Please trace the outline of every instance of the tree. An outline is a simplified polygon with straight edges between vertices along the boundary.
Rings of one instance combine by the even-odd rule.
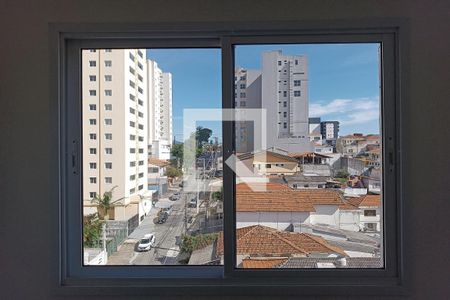
[[[166,169],[165,175],[172,178],[178,177],[182,176],[182,171],[179,169],[172,166],[167,166]]]
[[[94,247],[98,246],[101,239],[103,222],[99,219],[99,217],[98,213],[92,213],[94,214],[90,214],[83,217],[83,243],[84,247]]]
[[[91,203],[93,203],[97,205],[97,209],[99,217],[102,220],[108,220],[109,218],[109,211],[115,204],[123,199],[123,198],[118,199],[113,201],[112,196],[113,190],[118,186],[114,186],[113,188],[108,191],[104,193],[102,197],[96,194],[91,200]]]
[[[177,163],[179,162],[180,166],[182,164],[183,160],[183,152],[184,144],[180,143],[182,144],[174,144],[172,147],[171,152],[172,156],[173,156],[177,159]]]
[[[218,200],[222,201],[223,200],[222,196],[223,198],[223,187],[221,187],[220,191],[217,191],[213,192],[212,197],[213,200]]]
[[[196,129],[196,136],[197,148],[201,148],[205,142],[207,144],[212,134],[212,130],[208,128],[205,128],[201,126],[198,126]]]

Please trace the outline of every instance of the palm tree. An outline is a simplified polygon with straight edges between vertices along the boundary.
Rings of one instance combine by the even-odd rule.
[[[108,220],[109,218],[109,211],[115,204],[123,199],[124,198],[117,199],[113,201],[112,200],[112,196],[113,190],[118,186],[114,186],[114,187],[104,193],[102,197],[96,194],[91,200],[91,203],[95,203],[97,205],[97,209],[99,217],[102,220]]]

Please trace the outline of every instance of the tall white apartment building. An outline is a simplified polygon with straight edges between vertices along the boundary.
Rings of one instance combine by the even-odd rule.
[[[148,153],[150,157],[166,160],[170,159],[170,153],[173,139],[172,108],[172,77],[171,73],[163,72],[155,61],[149,60],[146,61],[147,69],[148,91],[148,117],[148,142]]]
[[[300,55],[286,56],[280,50],[262,53],[261,71],[254,71],[257,77],[248,82],[242,82],[242,74],[250,72],[241,68],[237,70],[235,75],[236,91],[236,107],[242,107],[242,100],[248,108],[247,103],[266,109],[267,119],[267,131],[266,136],[267,148],[279,148],[288,152],[295,152],[312,151],[313,147],[309,140],[309,127],[308,118],[309,114],[308,99],[308,68],[306,56]],[[242,128],[237,126],[236,133],[236,152],[247,152],[255,150],[250,139],[240,141]],[[248,136],[254,134],[246,124],[245,129]],[[251,88],[260,86],[260,92],[252,92]]]
[[[91,205],[90,201],[96,194],[101,195],[115,187],[113,193],[113,201],[120,199],[115,206],[112,218],[116,220],[128,220],[138,215],[139,219],[151,209],[151,200],[148,199],[147,180],[148,155],[147,151],[148,139],[148,107],[146,60],[144,50],[133,49],[84,50],[82,54],[82,97],[83,127],[83,194],[85,213],[95,212],[95,206]]]

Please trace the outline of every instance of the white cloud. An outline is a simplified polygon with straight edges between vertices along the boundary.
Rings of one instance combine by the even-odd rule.
[[[361,124],[379,119],[379,101],[378,96],[374,98],[341,99],[336,99],[326,104],[318,103],[314,103],[310,105],[310,117],[321,117],[328,120],[335,120],[339,121],[341,125],[348,125]]]

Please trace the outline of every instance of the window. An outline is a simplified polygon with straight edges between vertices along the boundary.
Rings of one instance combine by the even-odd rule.
[[[299,80],[294,80],[294,86],[300,86],[301,85],[301,81]]]
[[[135,161],[131,161],[130,163],[130,167],[135,167],[136,166],[136,162]]]
[[[96,140],[96,134],[95,133],[91,133],[90,135],[89,133],[90,140]]]
[[[134,181],[135,179],[135,175],[131,175],[130,177],[130,181]]]
[[[90,170],[91,169],[96,169],[96,163],[89,163]]]
[[[143,130],[144,128],[142,124],[139,124],[138,127],[139,129]]]
[[[90,104],[89,106],[89,110],[94,111],[96,110],[96,105],[94,104]]]
[[[228,153],[240,153],[247,154],[247,156],[243,155],[243,157],[251,157],[251,163],[249,165],[256,161],[258,162],[253,164],[255,167],[257,169],[256,166],[265,166],[265,168],[263,167],[260,170],[256,170],[259,174],[263,172],[265,177],[279,180],[279,183],[292,186],[292,182],[289,182],[289,177],[298,173],[306,169],[307,162],[312,165],[319,164],[319,157],[307,157],[307,156],[302,156],[301,153],[304,153],[301,150],[290,150],[289,152],[280,151],[275,149],[288,143],[292,143],[292,141],[296,141],[302,139],[301,143],[309,144],[309,126],[308,119],[311,115],[307,115],[307,113],[323,113],[324,115],[328,113],[326,103],[319,103],[319,100],[323,99],[317,99],[315,110],[309,109],[309,106],[314,99],[308,99],[308,95],[312,95],[311,90],[313,87],[312,77],[308,78],[308,73],[310,71],[315,72],[313,66],[315,65],[308,60],[305,64],[303,62],[305,56],[309,59],[313,59],[313,56],[307,54],[300,51],[294,51],[298,47],[298,49],[304,49],[300,47],[306,45],[311,46],[306,42],[318,42],[314,39],[310,39],[310,36],[308,35],[299,34],[300,37],[294,40],[300,44],[287,44],[286,42],[295,31],[291,31],[279,38],[276,35],[270,35],[266,37],[265,34],[267,33],[262,33],[260,37],[258,34],[254,39],[249,39],[249,37],[245,35],[239,35],[239,30],[230,37],[227,37],[227,39],[220,40],[220,43],[223,43],[223,47],[226,47],[226,51],[223,52],[226,53],[230,52],[229,57],[224,57],[222,63],[226,65],[227,62],[231,61],[234,56],[236,58],[236,62],[238,62],[245,68],[245,57],[240,57],[241,53],[240,50],[244,47],[254,46],[251,43],[254,43],[261,39],[262,46],[258,44],[257,47],[260,47],[261,50],[263,47],[265,52],[267,50],[275,52],[276,51],[280,52],[273,54],[274,58],[270,63],[272,68],[277,64],[281,65],[281,61],[286,57],[291,64],[293,59],[291,58],[297,55],[302,62],[301,65],[308,65],[308,72],[305,72],[304,74],[295,74],[296,78],[301,78],[300,80],[309,80],[305,81],[307,84],[302,85],[303,97],[301,99],[288,99],[293,102],[288,106],[287,101],[284,101],[282,106],[280,101],[278,105],[276,102],[281,99],[277,99],[278,94],[276,88],[278,84],[277,78],[273,82],[275,87],[274,89],[275,92],[271,94],[272,100],[270,103],[274,105],[266,109],[269,114],[274,113],[275,117],[270,120],[276,120],[276,116],[278,116],[280,112],[283,114],[283,117],[287,117],[287,111],[290,115],[295,117],[295,120],[292,120],[291,130],[289,133],[284,130],[280,132],[280,125],[283,123],[284,128],[287,128],[287,122],[282,122],[283,120],[279,123],[280,125],[277,126],[273,126],[273,122],[268,127],[269,132],[274,131],[273,134],[267,134],[267,137],[269,144],[267,148],[252,149],[240,152],[238,147],[244,147],[245,145],[240,145],[237,138],[235,141],[230,140],[230,136],[239,136],[236,132],[250,132],[252,130],[240,131],[239,126],[242,125],[245,129],[249,129],[251,127],[245,128],[245,124],[238,124],[238,121],[235,122],[228,127],[227,122],[222,123],[223,126],[222,128],[224,132],[222,133],[224,137],[224,141],[223,144],[219,143],[217,145],[223,145],[225,148],[223,151],[223,174],[221,174],[226,183],[225,188],[223,190],[223,196],[225,199],[230,199],[230,203],[233,203],[233,205],[228,204],[225,200],[223,203],[218,203],[215,207],[218,210],[220,206],[219,204],[223,205],[223,210],[225,211],[225,217],[220,217],[219,213],[217,213],[217,220],[223,220],[227,225],[225,226],[236,226],[236,231],[229,229],[234,227],[224,227],[228,229],[222,235],[225,238],[223,244],[218,244],[223,247],[223,249],[219,249],[220,251],[218,253],[221,253],[220,264],[225,262],[225,273],[233,275],[237,274],[240,282],[242,276],[242,282],[251,282],[248,279],[250,277],[254,277],[254,282],[262,282],[258,280],[261,278],[266,278],[267,275],[269,275],[272,284],[272,280],[278,284],[285,284],[290,287],[293,286],[293,282],[299,283],[297,279],[308,279],[307,281],[316,282],[315,278],[322,278],[326,274],[332,278],[342,279],[342,282],[348,283],[350,278],[358,277],[358,274],[362,274],[363,279],[370,281],[369,275],[377,274],[373,277],[384,278],[385,274],[398,274],[396,271],[398,271],[397,268],[398,265],[395,262],[396,255],[401,252],[396,250],[401,250],[396,248],[396,243],[392,244],[392,239],[390,243],[384,244],[385,238],[382,231],[377,231],[377,225],[370,234],[378,234],[380,240],[380,248],[379,251],[384,251],[384,249],[389,253],[383,253],[380,257],[382,258],[381,262],[382,268],[376,273],[370,270],[351,270],[348,273],[347,270],[338,270],[343,271],[338,273],[333,270],[324,270],[324,272],[311,273],[309,270],[303,270],[300,272],[296,270],[282,270],[286,272],[280,273],[278,268],[274,268],[266,273],[259,270],[251,270],[251,272],[241,272],[242,268],[245,268],[245,265],[255,263],[254,260],[261,260],[261,258],[268,260],[267,257],[262,257],[253,253],[243,254],[241,252],[239,255],[237,250],[231,246],[233,243],[240,243],[235,238],[242,235],[239,232],[240,228],[249,227],[244,225],[248,222],[242,219],[246,214],[239,214],[239,204],[242,198],[239,198],[239,186],[231,188],[228,184],[235,184],[234,178],[230,179],[230,174],[232,174],[228,165],[225,163]],[[294,234],[309,234],[304,232],[296,231],[296,230],[302,230],[300,225],[296,227],[290,223],[291,220],[287,222],[289,224],[280,224],[280,221],[284,216],[276,219],[276,222],[272,222],[277,225],[270,225],[271,222],[265,222],[261,216],[255,216],[254,220],[257,220],[257,224],[251,226],[255,226],[255,228],[258,228],[257,230],[263,230],[258,233],[264,236],[268,236],[272,229],[277,230],[277,234],[285,235],[285,229],[290,228],[292,232],[289,232],[289,236],[294,236]],[[238,69],[227,66],[227,69],[223,70],[223,74],[228,77],[222,79],[225,85],[222,90],[224,95],[221,99],[219,107],[222,107],[222,103],[224,107],[232,107],[235,99],[232,99],[233,83],[228,82],[232,81],[233,76],[239,78],[240,74],[233,74]],[[392,136],[393,143],[391,148],[396,150],[396,147],[394,143],[397,139],[395,131],[390,131],[393,128],[391,121],[386,122],[385,115],[378,116],[378,119],[375,119],[374,121],[375,126],[370,128],[379,128],[379,124],[383,124],[384,127],[379,133],[374,131],[373,134],[383,135],[382,140],[385,141],[389,141],[389,136]],[[382,224],[381,228],[391,230],[393,225],[395,230],[396,222],[392,222],[392,218],[395,220],[395,212],[397,212],[395,204],[387,207],[384,207],[385,203],[384,197],[390,197],[389,195],[386,196],[383,189],[382,198],[380,200],[384,208],[379,211],[387,211],[391,216],[381,216],[380,221],[385,222],[385,219],[389,221],[386,221],[389,226],[384,226],[385,224]],[[212,154],[207,154],[200,152],[205,155],[193,156],[192,166],[196,166],[197,173],[195,175],[207,177],[211,175],[204,175],[208,168],[213,168],[209,166],[206,166],[208,159],[214,156]],[[204,211],[210,207],[201,201],[204,201],[205,199],[201,199],[200,194],[193,193],[192,199],[186,198],[186,206],[191,205],[192,207],[187,207],[196,215],[197,211]],[[370,36],[362,41],[369,44],[374,44],[376,47],[376,53],[382,53],[384,56],[386,53],[392,53],[392,49],[397,49],[392,47],[394,45],[388,43],[385,50],[377,52],[379,50],[379,41],[384,41],[384,39],[390,36],[389,34],[386,35],[379,35],[376,33],[376,38],[372,38]],[[392,174],[390,175],[389,170],[390,167],[389,163],[381,161],[380,164],[383,165],[383,180],[386,179],[389,182],[381,185],[384,188],[392,182],[388,180],[394,180],[393,182],[395,183],[395,179]],[[383,104],[386,102],[388,104],[381,109],[384,112],[388,111],[387,108],[396,96],[391,94],[388,96],[384,94],[382,95],[380,93],[376,101],[383,101]],[[300,193],[304,193],[303,188],[308,187],[308,193],[314,190],[317,184],[313,182],[303,183],[303,182],[296,184],[298,188],[294,191]],[[137,183],[135,187],[132,187],[129,185],[121,187],[121,191],[124,193],[123,197],[129,197],[128,190],[131,194],[135,193],[137,188],[140,191],[141,187]],[[210,145],[214,145],[214,136],[210,137],[208,140],[203,142],[199,151],[203,151],[203,149],[213,149],[215,147]],[[337,41],[344,44],[348,37],[350,42],[356,42],[359,41],[360,44],[361,40],[353,40],[354,38],[346,35],[339,35],[339,38],[329,43],[334,45]],[[396,74],[387,72],[387,70],[395,70],[396,64],[391,61],[389,64],[383,65],[383,68],[380,68],[379,70],[382,70],[383,74],[385,74],[384,72],[387,72],[386,74]],[[319,39],[321,41],[320,44],[313,44],[313,46],[324,46],[327,47],[328,44],[321,42],[332,38],[335,33],[340,31],[333,32],[329,35],[320,36],[321,39]],[[341,131],[346,133],[346,131],[343,129],[347,124],[353,124],[347,120],[351,118],[351,113],[342,117],[344,121],[341,121]],[[273,153],[269,153],[271,155],[269,162],[253,150],[259,150],[264,152],[271,152],[271,149],[275,151]],[[300,254],[296,256],[296,253],[288,253],[290,255],[284,263],[284,267],[286,263],[295,263],[295,259],[292,258],[297,258],[302,256]],[[320,258],[321,255],[329,257],[339,257],[339,250],[336,253],[320,253],[320,255],[310,256],[314,258]],[[126,125],[128,121],[133,128],[136,124],[133,121],[125,120],[123,124],[117,125],[115,120],[115,126],[119,126],[119,128],[124,128],[129,131],[130,129]],[[291,76],[294,76],[292,72],[289,73],[279,74],[276,69],[274,76],[282,76],[282,81],[285,78],[288,78],[288,80],[292,80],[292,78],[289,78]],[[366,234],[358,230],[372,222],[360,222],[356,225],[359,228],[355,229],[355,232]],[[377,82],[379,88],[382,85],[384,90],[386,84],[395,82],[387,79],[386,81]],[[149,183],[148,189],[162,189],[159,182],[153,186]],[[209,212],[201,216],[205,217],[205,221],[204,224],[212,224],[213,223],[211,220],[206,220],[209,217]],[[236,221],[236,224],[230,224],[228,217],[226,215],[227,212],[233,214],[232,221]],[[279,166],[284,164],[284,169],[282,174],[275,166],[272,168],[272,163]],[[145,128],[154,127],[157,131],[162,128],[159,126],[159,118],[158,123],[147,126]],[[127,140],[126,137],[129,132],[124,133],[123,136],[114,140],[124,140],[126,144]],[[243,96],[247,98],[246,101],[252,101],[253,92]],[[300,158],[293,158],[285,153],[295,153],[298,154]],[[314,269],[326,263],[320,261],[313,266]],[[338,264],[343,263],[343,260],[332,264],[337,268],[343,266]],[[158,145],[159,149],[152,148],[150,152],[155,153],[163,148]],[[285,274],[287,279],[290,279],[283,282],[278,274],[283,274],[283,279]],[[270,144],[272,138],[279,139],[279,143]],[[257,58],[255,61],[260,62],[263,61],[259,55],[252,55]],[[294,50],[287,52],[284,47],[291,46]],[[383,154],[388,150],[384,148],[384,145],[381,145],[381,151],[383,151]],[[293,95],[298,98],[301,95],[296,93],[297,91],[293,91]],[[328,247],[328,250],[323,250],[323,251],[329,251],[329,249],[337,249],[336,246]],[[320,189],[327,192],[334,191],[334,189]],[[157,271],[149,271],[148,274],[157,274]],[[227,281],[229,277],[224,276],[223,282],[229,282]],[[378,258],[379,253],[373,253],[372,256]],[[275,40],[273,45],[268,43],[271,39]],[[247,77],[249,81],[254,79],[250,75]],[[263,231],[268,230],[262,227],[265,226],[271,228],[269,231]],[[264,105],[269,102],[263,100],[261,105]],[[289,168],[292,168],[292,174],[288,174]],[[394,238],[399,231],[393,231]],[[175,140],[178,137],[170,138],[169,141]],[[316,212],[321,210],[311,208],[311,213],[313,209]],[[306,121],[297,120],[297,118],[306,119]],[[393,156],[397,156],[399,152],[394,152]],[[258,232],[254,232],[252,236],[257,236]],[[167,271],[167,274],[173,274],[171,270]],[[253,103],[259,102],[248,102],[253,104],[248,106],[254,107]],[[163,136],[158,132],[155,136]],[[316,222],[313,220],[314,218],[310,218],[310,222]],[[141,124],[138,127],[142,129],[144,126]],[[331,218],[335,220],[341,220],[340,218]],[[173,70],[162,70],[166,72],[169,72]],[[291,68],[288,62],[286,67]],[[321,116],[328,119],[330,116]],[[392,216],[391,209],[394,209],[394,212]],[[396,43],[395,39],[391,40],[393,43]],[[294,60],[296,65],[298,65],[298,61]],[[263,98],[266,93],[261,93]],[[193,140],[197,135],[192,135]],[[133,267],[128,267],[129,272]],[[384,272],[385,267],[389,272]],[[256,211],[263,215],[262,211]],[[137,219],[139,220],[141,216],[139,214]],[[266,223],[266,225],[261,225],[259,223]],[[269,226],[277,226],[277,228],[273,228]],[[306,251],[301,252],[304,254],[309,252]],[[385,261],[389,261],[389,264],[385,264]],[[223,270],[220,266],[217,270]],[[164,64],[158,64],[158,66],[163,66]],[[249,67],[256,68],[250,64]],[[372,70],[378,70],[378,68],[373,68]],[[216,138],[222,136],[217,134]],[[235,205],[237,210],[233,211]],[[293,266],[299,266],[300,264],[297,261],[298,264]],[[126,165],[119,162],[119,165]],[[118,184],[115,177],[115,184]],[[344,196],[343,200],[348,201]],[[393,200],[394,204],[396,203],[394,197]],[[311,227],[318,224],[311,224]],[[164,129],[169,126],[164,125]],[[323,220],[317,221],[319,224]],[[72,243],[75,239],[70,239]],[[146,269],[142,269],[144,274]],[[376,79],[377,76],[371,76]],[[251,87],[257,87],[257,84]],[[243,140],[252,140],[247,138]],[[144,165],[148,163],[145,160]],[[180,182],[181,185],[183,185],[183,181]],[[277,197],[276,200],[279,200],[280,197]],[[80,247],[76,247],[75,249],[80,249]],[[352,45],[344,45],[344,47]],[[145,50],[149,52],[153,50]],[[279,195],[280,192],[274,194]],[[292,211],[288,211],[291,215]],[[266,255],[267,253],[259,253]],[[179,270],[179,266],[175,267]],[[182,270],[180,274],[184,274]],[[168,92],[163,95],[168,95]],[[172,146],[178,145],[175,143]],[[269,172],[266,169],[271,169]],[[367,225],[367,227],[372,226],[372,225]],[[322,237],[327,242],[326,238]],[[349,258],[347,261],[352,261]],[[367,41],[374,41],[369,43]],[[263,72],[264,70],[257,70]],[[83,79],[80,77],[79,81]],[[175,98],[171,100],[176,101]],[[81,174],[77,176],[84,176]],[[297,199],[295,197],[290,199]],[[277,244],[276,242],[270,244]],[[391,252],[393,248],[395,251]],[[102,271],[95,271],[101,273]],[[116,111],[119,107],[115,108]],[[307,277],[312,274],[313,276]],[[387,49],[388,52],[384,52]],[[250,86],[250,82],[247,83]],[[331,98],[329,101],[333,101]],[[145,132],[139,132],[145,134]],[[332,176],[334,178],[334,172]],[[340,178],[345,180],[346,178]],[[284,182],[284,179],[288,182]],[[233,193],[236,192],[236,196]],[[164,252],[164,255],[168,253]],[[195,272],[195,268],[192,269]],[[212,270],[211,273],[215,273]],[[331,282],[335,282],[333,279]],[[312,35],[316,34],[313,32]],[[261,66],[260,69],[264,68]],[[355,38],[356,39],[360,33]],[[261,84],[266,84],[263,82]],[[350,111],[352,107],[349,108]],[[348,119],[343,117],[348,117]],[[184,137],[187,139],[189,137]],[[110,159],[115,162],[115,160]],[[299,267],[294,267],[294,269]],[[391,89],[388,89],[389,92]],[[177,93],[174,93],[175,96]],[[381,99],[381,96],[384,97]],[[364,133],[365,136],[367,133]],[[152,145],[153,148],[155,145]],[[383,155],[384,158],[386,155]],[[196,199],[197,196],[199,199]],[[233,243],[230,243],[231,240]],[[261,261],[258,261],[259,264]],[[298,72],[295,70],[294,72]],[[147,186],[145,190],[147,190]],[[141,195],[140,192],[138,194]],[[391,239],[391,235],[389,237]]]
[[[96,177],[90,177],[90,182],[91,184],[95,184],[96,182]]]
[[[90,198],[95,198],[96,196],[96,192],[90,192],[89,194]]]
[[[89,124],[92,125],[96,125],[96,119],[89,119]]]
[[[138,190],[143,190],[143,185],[139,185],[138,188]]]
[[[108,169],[112,169],[112,163],[110,162],[106,162],[105,164],[105,168]]]
[[[129,53],[129,57],[133,62],[135,60],[135,56],[131,53]]]
[[[135,153],[136,151],[136,149],[134,148],[130,148],[129,151],[131,153]]]
[[[108,111],[112,111],[112,104],[105,104],[105,110]]]
[[[96,81],[96,76],[94,75],[89,75],[89,81]]]
[[[96,67],[96,61],[89,61],[89,66],[92,67]]]
[[[105,139],[108,140],[112,140],[112,134],[110,133],[105,133]]]
[[[105,148],[105,153],[108,154],[112,154],[112,148]]]
[[[112,96],[112,90],[105,90],[105,96]]]
[[[105,53],[111,53],[112,51],[112,49],[105,49]]]
[[[89,51],[93,53],[97,52],[96,51],[95,49],[90,49]]]
[[[364,210],[364,216],[376,216],[376,210]]]
[[[130,135],[129,139],[130,137],[130,140],[135,140],[136,136],[134,135]]]
[[[105,81],[109,82],[112,81],[112,75],[106,75],[104,76],[105,80]]]
[[[130,80],[129,83],[132,88],[136,88],[134,87],[136,86],[134,82]]]
[[[105,120],[105,125],[112,125],[112,119],[108,118],[106,119]]]
[[[96,154],[96,148],[90,148],[89,150],[90,154]]]
[[[89,95],[92,96],[96,96],[96,90],[89,90]]]
[[[243,98],[247,97],[246,96],[246,94],[247,93],[244,92],[240,93],[240,97]]]
[[[131,94],[129,95],[131,100],[134,101],[135,101],[135,96]]]
[[[112,184],[112,177],[105,177],[105,183],[108,184]]]
[[[287,91],[283,91],[283,97],[287,97]]]
[[[301,91],[297,90],[298,91],[294,91],[294,96],[296,97],[300,97],[301,95]]]
[[[106,60],[104,61],[105,67],[112,67],[112,61],[110,60]]]
[[[139,161],[139,165],[141,166],[144,165],[144,161]]]
[[[144,174],[145,173],[139,173],[139,178],[143,178]]]
[[[246,87],[246,85],[244,84],[240,84],[240,89],[245,89]]]
[[[129,111],[131,114],[135,114],[135,109],[134,109],[130,107],[129,110]]]

